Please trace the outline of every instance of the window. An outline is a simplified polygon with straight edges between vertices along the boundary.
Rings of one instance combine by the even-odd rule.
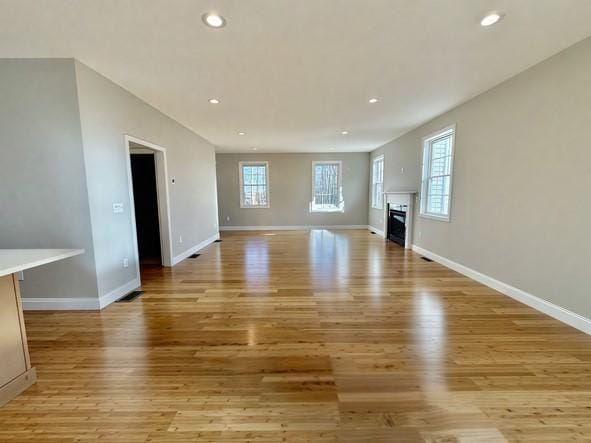
[[[383,181],[384,159],[384,154],[373,159],[372,168],[372,208],[379,209],[383,209]]]
[[[421,195],[421,205],[420,214],[423,216],[448,221],[450,217],[450,203],[452,179],[453,157],[453,153],[455,130],[455,124],[423,139],[423,146],[422,184]]]
[[[239,162],[240,180],[240,188],[241,208],[269,208],[270,204],[269,197],[268,162]]]
[[[344,202],[342,196],[341,171],[342,165],[340,161],[327,161],[325,162],[313,162],[312,166],[313,178],[313,190],[312,201],[310,207],[311,212],[344,212]]]

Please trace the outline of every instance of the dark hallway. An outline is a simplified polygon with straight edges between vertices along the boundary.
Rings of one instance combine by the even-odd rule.
[[[131,154],[131,165],[134,199],[139,258],[141,264],[162,264],[161,252],[157,190],[155,160],[154,154],[145,154]]]

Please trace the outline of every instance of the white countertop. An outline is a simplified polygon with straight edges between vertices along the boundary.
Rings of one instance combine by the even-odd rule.
[[[84,249],[0,249],[0,277],[42,265],[79,255],[85,252]]]

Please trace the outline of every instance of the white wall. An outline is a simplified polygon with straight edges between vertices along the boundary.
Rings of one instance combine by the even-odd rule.
[[[591,39],[587,39],[373,152],[372,157],[385,153],[385,190],[420,188],[420,162],[423,137],[450,124],[457,124],[451,219],[449,223],[416,217],[413,242],[423,248],[588,318],[591,318],[591,238],[588,234],[591,224],[591,147]],[[369,209],[370,224],[380,229],[381,211]],[[400,174],[400,167],[405,167],[405,175]]]

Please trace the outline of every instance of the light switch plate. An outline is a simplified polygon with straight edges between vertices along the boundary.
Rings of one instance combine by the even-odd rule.
[[[123,203],[113,203],[113,212],[114,214],[123,213],[124,209]]]

